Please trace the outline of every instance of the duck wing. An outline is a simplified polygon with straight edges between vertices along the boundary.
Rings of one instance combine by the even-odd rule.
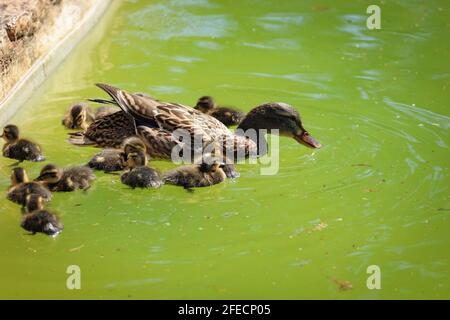
[[[178,129],[185,129],[190,136],[198,135],[202,137],[203,141],[217,141],[219,137],[231,135],[231,132],[218,120],[208,115],[202,113],[190,107],[175,103],[162,102],[147,96],[133,94],[106,84],[97,84],[97,86],[107,92],[124,112],[134,118],[138,124],[166,130],[172,132]]]

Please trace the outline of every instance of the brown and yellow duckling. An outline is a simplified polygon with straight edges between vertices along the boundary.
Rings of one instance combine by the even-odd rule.
[[[122,183],[129,186],[134,189],[137,188],[158,188],[162,185],[162,181],[157,171],[153,168],[147,167],[147,157],[145,152],[139,151],[137,152],[132,152],[127,154],[127,164],[129,171],[122,174],[121,179]]]
[[[203,96],[198,100],[196,105],[194,108],[217,119],[218,120],[228,127],[230,126],[237,125],[242,121],[246,114],[230,107],[222,107],[216,105],[213,98],[209,96]]]
[[[123,144],[122,149],[105,149],[101,152],[97,154],[89,161],[88,166],[93,169],[108,172],[120,171],[125,169],[127,165],[127,154],[134,152],[146,152],[146,148],[145,145],[141,139],[137,137],[131,137],[124,140]]]
[[[223,164],[216,162],[209,164],[207,162],[197,165],[187,165],[181,166],[173,170],[168,172],[163,175],[163,183],[181,186],[187,189],[198,187],[204,187],[209,186],[223,182],[227,177],[227,176],[223,169]]]
[[[44,209],[44,202],[43,198],[39,195],[35,194],[27,195],[26,202],[27,214],[25,214],[21,223],[21,227],[27,231],[32,232],[33,235],[39,232],[52,236],[55,236],[61,232],[63,228],[63,225],[60,221],[57,216],[49,211]]]
[[[26,172],[23,168],[17,167],[12,170],[11,177],[11,185],[7,193],[7,199],[14,202],[19,204],[25,207],[26,203],[26,196],[34,194],[39,195],[42,199],[46,201],[51,201],[52,195],[50,191],[40,183],[36,182],[30,182],[28,176]]]
[[[90,188],[92,182],[95,178],[95,176],[90,168],[86,166],[78,166],[67,168],[62,169],[53,164],[49,164],[42,168],[39,176],[34,181],[42,181],[45,186],[51,191],[58,192],[71,192],[79,189],[86,190]]]
[[[68,108],[61,123],[68,129],[81,129],[86,130],[95,120],[95,115],[91,109],[87,104],[83,103],[76,103]]]
[[[3,129],[3,133],[1,136],[5,141],[3,148],[3,156],[9,158],[17,160],[20,162],[22,162],[26,160],[36,162],[40,162],[46,160],[42,153],[40,146],[26,139],[20,138],[20,134],[19,129],[16,125],[8,125]]]

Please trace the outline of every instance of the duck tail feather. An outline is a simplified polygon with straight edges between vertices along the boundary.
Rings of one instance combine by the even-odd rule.
[[[116,101],[112,100],[108,100],[99,98],[91,98],[86,100],[88,100],[88,101],[97,103],[102,104],[110,104],[116,106],[117,106],[117,105]]]
[[[74,145],[79,146],[93,146],[97,144],[93,141],[85,137],[83,133],[82,132],[78,132],[76,133],[69,133],[70,137],[68,138],[68,142]]]

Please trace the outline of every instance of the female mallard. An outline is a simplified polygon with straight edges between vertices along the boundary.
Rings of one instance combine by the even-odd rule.
[[[252,134],[261,129],[270,131],[277,130],[280,135],[291,137],[308,147],[317,148],[321,146],[303,127],[299,114],[294,108],[284,103],[267,103],[252,109],[241,122],[236,133],[232,133],[225,125],[216,119],[195,109],[179,104],[162,102],[149,97],[139,96],[105,84],[96,84],[110,95],[113,100],[96,100],[107,103],[113,103],[119,106],[123,111],[111,115],[99,120],[89,127],[85,133],[81,133],[70,142],[80,145],[113,145],[120,144],[124,137],[137,133],[146,144],[149,155],[153,158],[171,159],[172,152],[175,147],[182,149],[191,146],[191,141],[187,143],[181,138],[186,137],[192,139],[200,137],[200,146],[194,145],[203,149],[213,144],[219,143],[223,146],[223,154],[228,155],[233,154],[235,161],[244,157],[264,155],[267,151],[267,144],[264,135]],[[117,123],[110,117],[117,117]]]
[[[26,160],[36,162],[44,161],[45,157],[43,156],[41,148],[36,144],[26,139],[20,138],[19,132],[19,128],[14,125],[8,125],[3,129],[3,133],[0,137],[4,139],[6,143],[3,147],[3,156],[9,158],[17,160],[20,162],[22,162]]]
[[[155,169],[147,167],[147,158],[145,152],[139,151],[137,152],[128,153],[127,158],[127,166],[129,169],[129,171],[122,174],[121,179],[122,183],[129,186],[134,189],[138,187],[139,188],[159,188],[162,184],[162,182],[157,171]]]
[[[138,137],[131,137],[124,140],[123,145],[121,149],[104,149],[102,152],[98,153],[89,161],[88,166],[93,169],[100,170],[107,172],[111,172],[124,170],[126,167],[127,156],[129,153],[143,151],[141,152],[146,152],[146,147],[142,140]]]
[[[78,189],[86,190],[91,187],[91,183],[95,178],[95,176],[90,168],[86,166],[81,166],[73,167],[62,169],[52,164],[48,164],[42,168],[39,176],[34,180],[41,181],[47,186],[49,190],[57,192],[69,192],[74,191]]]
[[[63,226],[56,215],[44,209],[43,198],[39,195],[35,194],[31,194],[27,196],[26,201],[27,214],[23,218],[21,225],[22,228],[34,234],[40,232],[48,235],[55,236],[61,232],[63,228]]]
[[[26,196],[33,194],[39,195],[42,199],[46,201],[50,201],[52,197],[51,192],[40,183],[36,182],[30,182],[28,176],[24,168],[17,167],[12,170],[11,177],[11,185],[7,192],[7,199],[23,206],[27,205],[26,204]]]
[[[227,176],[223,169],[224,165],[217,162],[213,162],[212,164],[204,163],[197,165],[189,165],[181,166],[173,170],[168,172],[163,175],[163,182],[167,184],[171,184],[181,186],[187,189],[198,187],[202,187],[211,186],[223,182],[227,177]]]
[[[91,109],[87,104],[83,103],[76,103],[68,108],[62,120],[62,124],[68,129],[85,129],[89,127],[89,125],[93,123],[95,119],[95,116]]]
[[[239,124],[245,117],[245,113],[239,111],[229,107],[221,107],[216,105],[212,97],[208,96],[203,96],[198,100],[196,105],[194,108],[204,113],[208,114],[217,119],[221,122],[227,127]]]

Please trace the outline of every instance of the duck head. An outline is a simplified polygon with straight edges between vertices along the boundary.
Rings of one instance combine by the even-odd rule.
[[[278,129],[281,136],[285,136],[293,138],[299,143],[311,148],[320,148],[321,144],[309,134],[309,132],[304,128],[298,111],[291,106],[285,103],[266,103],[251,110],[238,126],[238,129],[244,130],[253,129],[257,130],[260,129],[265,129],[269,130]]]
[[[26,208],[28,213],[30,213],[37,210],[43,210],[44,208],[44,201],[43,197],[37,194],[30,194],[26,196]]]
[[[11,143],[18,140],[19,138],[19,128],[15,125],[8,125],[4,127],[2,135],[0,137],[2,137],[7,143]]]
[[[224,171],[225,164],[217,161],[212,162],[214,163],[210,163],[204,162],[199,165],[199,168],[200,172],[205,173],[213,177],[214,178],[218,178],[222,180],[226,179],[227,175]]]
[[[215,103],[212,97],[208,96],[204,96],[200,98],[199,98],[195,107],[193,107],[203,113],[207,113],[215,107]]]
[[[133,153],[146,152],[146,147],[144,142],[138,137],[132,137],[125,139],[122,144],[124,152],[127,156],[129,153]]]
[[[127,166],[130,170],[136,168],[136,167],[145,166],[147,165],[147,158],[145,152],[131,152],[133,153],[129,153],[127,157]]]
[[[42,181],[51,184],[57,183],[61,180],[63,173],[61,169],[56,166],[52,164],[47,164],[49,165],[44,166],[41,171],[39,176],[34,180],[37,181]]]
[[[21,183],[25,183],[29,182],[29,179],[25,169],[19,167],[12,169],[11,178],[11,183],[13,186],[17,185]]]
[[[70,111],[71,123],[71,129],[74,129],[87,127],[88,110],[86,105],[82,104],[77,104],[72,107]]]

